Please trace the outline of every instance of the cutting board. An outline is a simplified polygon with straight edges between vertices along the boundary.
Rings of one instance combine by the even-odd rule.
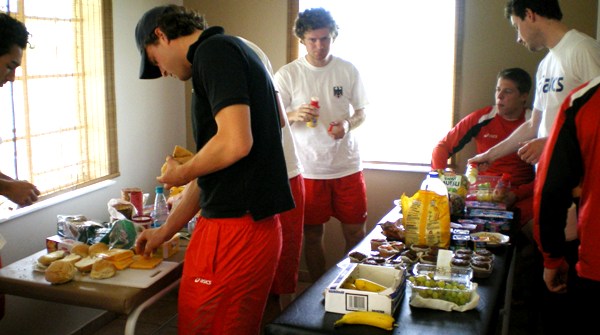
[[[89,282],[101,284],[106,284],[131,287],[140,288],[147,288],[155,282],[177,267],[178,263],[174,262],[164,261],[153,269],[148,270],[142,269],[132,269],[128,268],[123,270],[117,271],[114,277],[103,279],[94,279],[89,277],[89,275],[81,275],[79,272],[74,279],[77,281]]]
[[[115,285],[138,288],[147,288],[178,266],[177,262],[164,261],[153,269],[149,270],[135,269],[127,269],[118,271],[114,277],[106,279],[92,279],[87,275],[83,275],[78,272],[73,280],[78,281],[94,283]],[[47,252],[44,250],[22,259],[0,269],[0,277],[16,278],[27,281],[49,283],[45,281],[43,271],[36,269],[36,264],[39,257]]]

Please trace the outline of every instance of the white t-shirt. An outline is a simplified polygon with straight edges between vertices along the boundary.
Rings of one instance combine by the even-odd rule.
[[[537,137],[548,137],[561,105],[565,98],[572,90],[595,77],[600,76],[600,44],[592,38],[573,29],[567,32],[555,47],[550,49],[548,53],[540,63],[536,75],[536,94],[534,104],[534,108],[542,111],[542,118]]]
[[[282,116],[283,116],[285,125],[282,129],[282,142],[286,164],[288,178],[290,179],[295,177],[302,173],[302,167],[298,158],[295,146],[293,135],[290,128],[289,122],[287,118],[287,114],[283,111]],[[271,64],[265,53],[254,43],[241,37],[238,37],[257,53],[271,77],[273,76],[273,72]],[[276,87],[275,81],[274,83]]]
[[[347,133],[342,139],[336,140],[329,136],[327,132],[330,122],[343,120],[349,118],[355,110],[364,109],[368,103],[365,90],[358,71],[353,64],[335,56],[325,67],[314,67],[303,57],[282,67],[275,75],[275,82],[280,91],[286,111],[296,110],[301,104],[310,102],[311,97],[319,97],[320,113],[316,128],[310,128],[303,122],[296,122],[291,125],[296,142],[296,149],[302,165],[304,169],[303,176],[310,179],[335,179],[350,175],[362,170],[362,164],[357,140],[352,132]]]

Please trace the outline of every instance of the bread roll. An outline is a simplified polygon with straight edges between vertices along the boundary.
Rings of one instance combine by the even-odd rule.
[[[176,145],[173,152],[172,157],[181,164],[184,164],[194,156],[194,154],[188,150],[178,145]],[[161,168],[161,174],[162,176],[165,172],[167,166],[165,162]]]
[[[53,284],[60,284],[65,283],[73,279],[76,271],[74,265],[70,262],[62,260],[58,260],[51,263],[46,270],[45,275],[45,280]]]
[[[66,253],[64,250],[59,250],[43,255],[38,258],[38,262],[42,265],[47,266],[56,261],[65,257]]]
[[[94,264],[97,259],[89,257],[85,257],[80,260],[73,265],[81,272],[84,273],[90,272],[92,269],[93,264]]]
[[[100,242],[99,242],[89,246],[88,250],[88,254],[91,258],[92,257],[96,256],[96,254],[108,251],[109,248],[107,244]]]
[[[114,276],[116,272],[116,267],[109,261],[103,259],[99,259],[92,265],[92,269],[90,273],[90,277],[94,279],[103,279],[110,278]]]
[[[81,258],[84,258],[88,256],[89,250],[89,245],[88,245],[84,243],[76,243],[71,249],[71,254],[75,254],[81,256]]]
[[[70,254],[61,259],[62,261],[66,261],[71,263],[74,264],[80,260],[81,260],[82,257],[80,255],[74,254]]]

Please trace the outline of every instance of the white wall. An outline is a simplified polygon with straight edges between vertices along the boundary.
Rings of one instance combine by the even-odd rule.
[[[176,144],[185,145],[185,105],[184,84],[176,79],[138,80],[140,57],[135,44],[134,31],[136,22],[146,10],[157,5],[171,3],[182,4],[182,1],[136,0],[113,1],[117,125],[120,177],[116,178],[114,185],[0,224],[0,233],[9,241],[1,252],[3,264],[9,264],[44,248],[46,237],[56,233],[56,214],[82,214],[93,220],[104,221],[108,220],[107,203],[109,199],[120,197],[120,188],[138,186],[153,197],[153,192],[165,155],[170,153]],[[69,334],[104,312],[103,311],[40,301],[7,295],[6,316],[0,323],[0,334],[30,334],[59,335]]]

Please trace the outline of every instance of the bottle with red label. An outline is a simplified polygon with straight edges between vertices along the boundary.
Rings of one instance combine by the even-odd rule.
[[[320,108],[319,104],[319,100],[318,97],[311,97],[310,105],[316,108]],[[307,122],[307,126],[312,128],[316,127],[317,123],[317,116],[313,116],[311,120]]]

